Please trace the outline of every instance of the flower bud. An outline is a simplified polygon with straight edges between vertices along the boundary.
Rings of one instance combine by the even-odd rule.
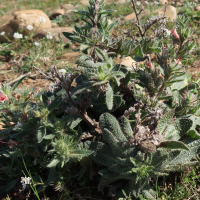
[[[9,101],[8,96],[7,98],[7,94],[6,96],[3,92],[0,92],[0,102],[4,103],[2,102],[7,101]]]

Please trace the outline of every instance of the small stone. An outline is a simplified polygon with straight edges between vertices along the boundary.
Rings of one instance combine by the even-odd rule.
[[[55,28],[45,29],[42,30],[34,36],[34,39],[40,39],[44,37],[46,37],[46,36],[49,32],[53,38],[54,38],[58,41],[60,41],[60,40],[59,33],[60,35],[61,36],[64,43],[67,43],[69,41],[63,34],[63,32],[68,32],[73,33],[74,30],[75,32],[74,28],[68,27],[59,27]]]
[[[167,5],[166,9],[166,13],[165,13],[168,18],[172,20],[176,20],[177,16],[176,8],[170,5]],[[155,12],[162,16],[164,13],[164,8],[159,8],[161,9],[157,9],[152,12]]]
[[[200,11],[200,6],[197,6],[195,9],[195,11]]]
[[[49,18],[52,20],[57,18],[56,17],[60,15],[64,15],[65,11],[64,9],[56,9],[50,14]]]
[[[89,0],[80,0],[80,3],[84,5],[85,6],[89,6],[90,5],[88,1]]]
[[[61,9],[68,10],[73,10],[74,8],[75,7],[71,4],[64,4],[60,6]]]
[[[127,15],[124,19],[127,21],[134,20],[136,17],[135,13],[130,13],[132,14]],[[150,12],[149,10],[144,10],[146,11],[142,11],[140,15],[141,16],[147,15],[151,13]]]
[[[130,69],[132,69],[136,67],[136,61],[135,61],[129,56],[127,57],[126,57],[122,59],[121,58],[121,63],[120,64],[125,66]]]
[[[159,0],[160,5],[165,5],[166,2],[168,5],[168,0]]]

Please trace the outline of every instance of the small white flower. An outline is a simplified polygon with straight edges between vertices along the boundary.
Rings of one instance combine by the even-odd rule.
[[[13,37],[17,39],[19,39],[23,38],[23,35],[18,33],[17,31],[16,33],[14,33]]]
[[[35,157],[35,161],[34,159],[33,163],[35,166],[37,163],[37,159]]]
[[[158,5],[160,3],[156,1],[153,1],[155,2],[153,3]]]
[[[41,44],[38,42],[34,42],[34,43],[35,46],[39,46]]]
[[[46,39],[52,39],[53,37],[53,36],[49,34],[45,36],[48,38]]]
[[[58,72],[62,75],[64,75],[66,72],[66,70],[64,69],[60,69]]]
[[[149,2],[147,1],[143,1],[146,3],[144,4],[149,4]]]
[[[31,178],[29,177],[21,177],[21,181],[22,185],[26,184],[30,184],[30,182]]]
[[[164,36],[166,37],[170,36],[171,32],[171,31],[167,29],[163,29],[165,30],[165,35]]]
[[[32,30],[33,28],[33,26],[29,25],[27,27],[28,30]]]
[[[1,36],[2,34],[2,36],[6,33],[4,31],[0,33]]]
[[[138,6],[141,5],[141,2],[137,1],[136,3]]]
[[[43,17],[41,17],[39,18],[40,22],[41,22],[45,23],[46,21],[47,20]]]

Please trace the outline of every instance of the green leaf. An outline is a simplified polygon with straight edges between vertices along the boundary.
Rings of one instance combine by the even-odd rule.
[[[98,48],[96,48],[96,52],[99,58],[103,61],[104,61],[108,60],[108,56],[106,52],[105,51]]]
[[[5,187],[2,187],[5,189],[1,190],[0,194],[6,193],[10,191],[16,184],[18,181],[18,179],[15,179],[9,182],[7,182]]]
[[[131,72],[129,71],[124,79],[124,84],[127,85],[130,80],[131,76]]]
[[[13,92],[17,87],[26,77],[25,75],[24,77],[23,77],[12,87],[11,92]]]
[[[133,57],[133,61],[134,60],[137,62],[141,62],[146,60],[147,58],[148,60],[148,56],[142,57],[138,56],[134,56],[136,57]]]
[[[38,143],[40,143],[43,139],[43,138],[46,134],[46,128],[44,126],[40,126],[39,130],[37,131],[37,135]]]
[[[62,97],[61,96],[57,96],[54,100],[48,107],[49,112],[52,112],[55,108],[59,106],[62,101]]]
[[[46,135],[42,138],[45,139],[52,139],[56,136],[52,134],[48,135]]]
[[[175,113],[175,112],[176,111],[172,110],[168,112],[159,120],[159,121],[157,129],[158,129],[159,134],[163,134],[164,132],[167,128],[173,121],[172,122],[173,118],[173,117]]]
[[[119,142],[119,141],[123,142],[127,140],[126,138],[122,132],[121,128],[120,127],[118,122],[114,116],[108,113],[105,113],[100,116],[100,126],[103,132],[104,132],[105,129],[109,129],[107,130],[110,131],[114,136],[117,142]]]
[[[180,141],[163,141],[165,142],[161,142],[160,146],[161,146],[168,149],[181,149],[188,150],[190,149],[186,146],[188,145],[186,145]]]
[[[93,87],[93,84],[90,82],[86,83],[82,83],[84,84],[78,86],[73,89],[71,95],[75,95],[80,93],[87,89],[91,89],[89,88]]]
[[[113,90],[111,86],[109,85],[111,84],[108,84],[108,88],[106,92],[106,103],[108,110],[112,110],[113,106]]]
[[[81,158],[89,155],[93,153],[93,151],[87,150],[74,150],[70,152],[70,157],[76,157]]]
[[[50,168],[54,167],[60,162],[59,159],[54,159],[46,166]]]

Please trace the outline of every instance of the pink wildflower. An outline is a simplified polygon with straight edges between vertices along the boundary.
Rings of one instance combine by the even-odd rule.
[[[181,65],[182,63],[181,64],[181,59],[179,57],[178,59],[174,59],[175,63],[176,64]]]
[[[52,100],[47,100],[48,106],[54,101]]]
[[[0,92],[0,102],[9,101],[9,99],[8,99],[7,95],[6,95],[2,92]]]
[[[173,36],[174,35],[177,39],[181,39],[180,38],[176,30],[176,28],[172,30],[170,30]]]
[[[3,110],[1,111],[7,114],[9,114],[11,113],[7,110]]]
[[[147,65],[150,69],[154,69],[154,67],[152,63],[148,62]]]
[[[14,125],[16,123],[12,122],[8,122],[7,125],[10,126]]]
[[[27,114],[23,114],[23,112],[21,117],[23,121],[27,121]]]
[[[20,143],[15,141],[14,141],[10,139],[7,144],[8,144],[8,145],[11,149],[14,145],[18,145]]]

